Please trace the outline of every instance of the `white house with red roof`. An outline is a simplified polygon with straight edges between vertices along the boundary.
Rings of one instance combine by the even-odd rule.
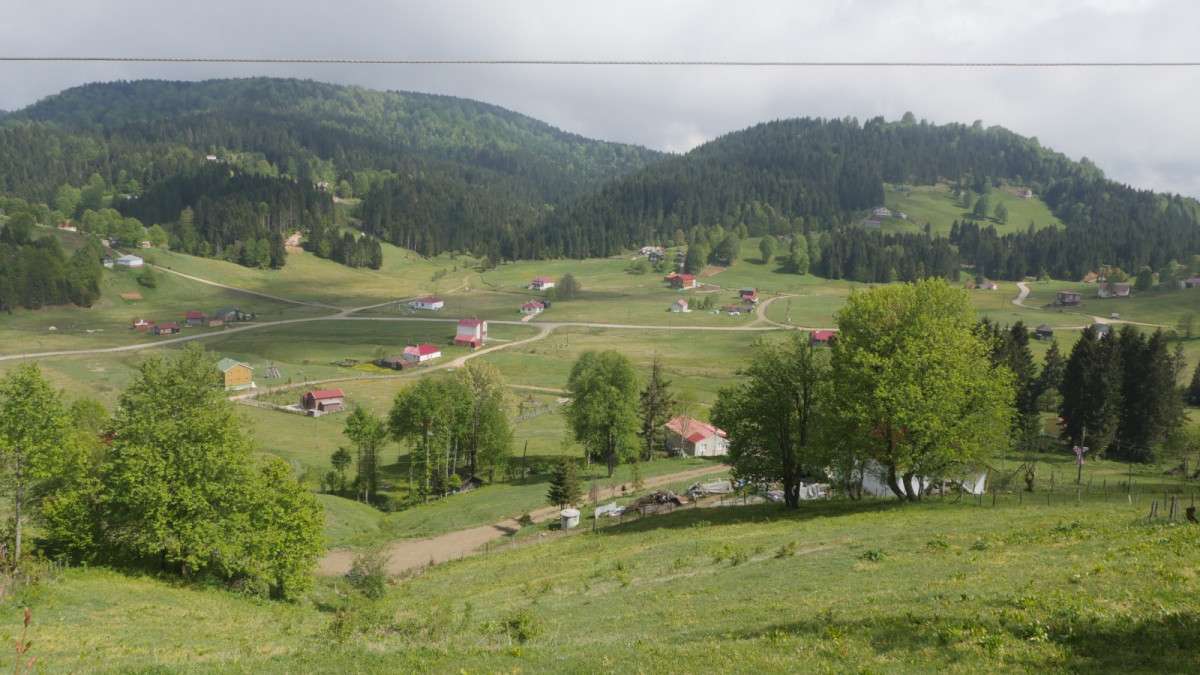
[[[710,424],[684,415],[680,415],[672,419],[664,425],[667,431],[667,447],[677,453],[696,457],[719,456],[727,455],[729,451],[729,443],[726,432]]]
[[[530,290],[547,290],[556,286],[555,282],[553,278],[546,276],[536,276],[529,285]]]
[[[829,345],[836,337],[837,332],[834,330],[829,330],[814,330],[810,332],[810,343],[814,345]]]
[[[758,303],[759,297],[756,288],[744,288],[739,290],[739,297],[742,301],[754,304]]]
[[[438,346],[430,343],[419,343],[421,344],[406,346],[403,352],[403,358],[409,362],[420,363],[439,358],[443,355]]]
[[[694,274],[683,273],[669,277],[668,281],[673,288],[680,289],[692,289],[698,287],[698,281]]]
[[[456,335],[454,339],[454,345],[469,346],[476,349],[482,346],[486,342],[487,336],[487,321],[476,319],[462,319],[458,322]]]
[[[444,300],[436,296],[431,295],[414,299],[408,303],[410,308],[416,310],[426,310],[437,311],[443,309],[445,305]]]
[[[545,304],[538,300],[532,300],[523,304],[521,308],[521,313],[527,315],[534,315],[539,314],[545,310]]]
[[[670,307],[670,311],[677,313],[687,313],[691,311],[687,300],[683,298],[678,298]]]

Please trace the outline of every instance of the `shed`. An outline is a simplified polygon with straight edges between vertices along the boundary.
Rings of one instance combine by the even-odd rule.
[[[547,290],[555,287],[556,283],[551,277],[545,276],[536,276],[529,285],[530,290]]]
[[[411,301],[407,304],[411,309],[437,311],[443,309],[445,305],[444,300],[436,296],[424,296]]]
[[[168,335],[180,333],[181,329],[180,324],[173,322],[164,322],[166,323],[157,324],[154,328],[154,333],[157,335]]]
[[[217,365],[218,369],[222,374],[225,389],[230,391],[256,388],[253,379],[253,368],[244,363],[228,358],[222,358]]]
[[[1054,334],[1053,328],[1046,324],[1041,324],[1035,329],[1034,333],[1035,339],[1052,339]]]
[[[201,326],[206,322],[207,318],[203,312],[196,310],[192,310],[185,313],[185,321],[188,326]]]
[[[327,413],[340,411],[344,409],[344,393],[341,388],[324,390],[313,390],[305,393],[301,398],[300,406],[311,415],[316,416]]]
[[[1063,306],[1075,306],[1080,304],[1082,300],[1081,292],[1069,290],[1060,290],[1056,292],[1056,304]]]
[[[140,268],[144,266],[144,260],[138,256],[130,254],[119,256],[115,261],[115,266],[130,269]]]

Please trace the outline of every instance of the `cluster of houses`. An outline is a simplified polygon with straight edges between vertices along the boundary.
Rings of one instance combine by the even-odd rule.
[[[191,310],[185,313],[184,318],[182,322],[171,321],[159,323],[145,318],[136,318],[131,323],[131,328],[136,331],[157,335],[172,335],[180,333],[183,327],[220,327],[230,323],[249,321],[255,319],[255,314],[242,311],[237,308],[221,308],[210,314],[197,310]]]
[[[435,344],[426,342],[406,346],[400,354],[388,356],[379,359],[375,362],[378,366],[395,370],[402,370],[424,364],[443,357],[442,348]],[[487,338],[487,321],[472,318],[459,320],[453,344],[460,346],[467,346],[475,349],[483,346]]]

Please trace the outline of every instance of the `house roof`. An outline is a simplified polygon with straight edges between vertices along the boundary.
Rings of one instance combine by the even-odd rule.
[[[726,432],[712,425],[684,415],[680,415],[673,418],[664,425],[669,430],[681,436],[687,433],[685,437],[691,442],[696,442],[715,435],[722,437],[726,437]]]
[[[441,352],[440,347],[430,343],[421,343],[417,345],[407,346],[404,351],[407,354],[415,354],[425,356],[433,354],[437,354]]]
[[[1042,324],[1036,327],[1036,332],[1053,332],[1052,327],[1046,324]]]
[[[201,319],[205,318],[204,312],[196,310],[192,310],[185,313],[185,317],[188,319]]]
[[[673,304],[686,307],[688,304],[687,300],[683,298],[680,298],[675,300]]]
[[[223,358],[218,361],[217,366],[221,372],[226,372],[237,366],[243,366],[253,371],[253,368],[244,363],[228,358]]]
[[[165,322],[157,325],[158,328],[163,329],[179,329],[179,324],[175,322]]]
[[[553,278],[546,276],[536,276],[533,280],[534,283],[552,283],[554,282]]]
[[[143,259],[141,257],[134,255],[127,254],[121,256],[116,260],[119,262],[143,262]]]
[[[314,390],[307,392],[306,396],[310,396],[315,400],[325,400],[344,397],[344,393],[342,389],[338,388],[323,390]]]
[[[439,303],[444,301],[440,297],[430,295],[432,296],[426,296],[415,299],[413,302],[423,304],[434,304]]]
[[[522,304],[522,309],[543,308],[543,310],[545,306],[543,302],[536,300],[532,300]]]
[[[810,333],[811,339],[822,342],[826,342],[835,337],[837,332],[834,330],[815,330]]]
[[[479,319],[460,319],[458,323],[458,327],[475,327],[480,326],[485,322]]]

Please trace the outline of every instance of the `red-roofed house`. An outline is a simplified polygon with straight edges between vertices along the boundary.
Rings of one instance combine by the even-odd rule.
[[[454,344],[458,345],[469,346],[476,349],[482,346],[485,342],[487,338],[487,321],[476,319],[463,319],[458,322],[456,335],[454,339]]]
[[[170,335],[179,333],[181,329],[178,323],[172,322],[166,322],[154,326],[153,330],[155,335]]]
[[[531,300],[531,301],[524,303],[521,308],[521,313],[528,315],[535,315],[540,313],[545,310],[545,304],[538,300]]]
[[[546,276],[536,276],[529,285],[530,290],[539,290],[537,291],[547,290],[555,287],[555,282],[553,278]]]
[[[815,330],[810,332],[810,343],[814,345],[829,345],[836,337],[836,330]]]
[[[428,343],[422,343],[408,346],[404,349],[403,356],[407,361],[419,363],[442,357],[442,352],[438,346]]]
[[[344,410],[344,393],[341,388],[325,390],[314,390],[307,392],[301,397],[300,406],[312,416],[318,416],[325,413],[336,412]]]
[[[146,332],[154,327],[154,322],[143,318],[137,318],[132,323],[132,328],[139,332]]]
[[[185,315],[185,321],[188,326],[200,326],[204,324],[207,318],[203,312],[196,310],[190,310]]]
[[[726,432],[712,425],[681,414],[664,425],[667,431],[667,447],[675,453],[699,457],[710,456],[722,456],[728,454],[729,446]]]
[[[426,310],[437,311],[442,309],[445,303],[441,298],[434,296],[427,296],[415,299],[409,302],[409,308],[416,310]]]
[[[679,289],[690,289],[695,288],[699,285],[695,276],[695,275],[683,273],[670,278],[669,282],[672,288]]]
[[[742,301],[756,304],[759,299],[756,288],[744,288],[739,290],[739,296]]]

